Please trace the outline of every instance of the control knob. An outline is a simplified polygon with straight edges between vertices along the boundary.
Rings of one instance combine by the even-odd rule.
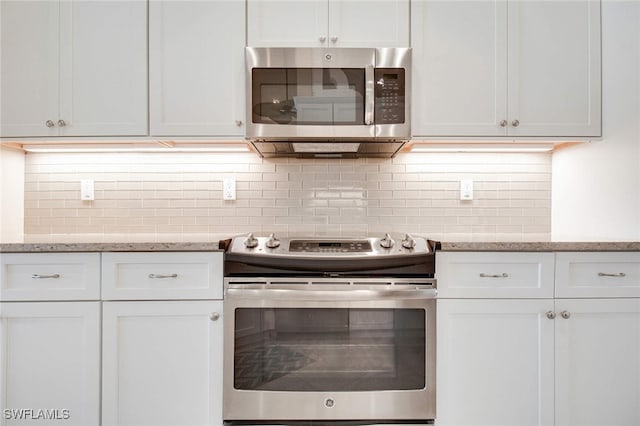
[[[402,241],[402,247],[406,248],[407,249],[412,249],[415,247],[416,243],[415,239],[409,234],[407,233]]]
[[[244,243],[245,247],[248,248],[254,248],[258,246],[258,239],[254,237],[253,233],[249,233]]]
[[[395,244],[395,241],[391,238],[389,234],[387,234],[389,233],[385,234],[384,238],[380,240],[380,243],[379,243],[382,248],[388,249],[392,248]]]
[[[266,245],[267,247],[272,249],[276,248],[280,246],[280,240],[275,237],[273,233],[271,233],[266,243]]]

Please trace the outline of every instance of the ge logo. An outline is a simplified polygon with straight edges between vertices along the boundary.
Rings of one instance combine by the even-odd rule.
[[[332,59],[332,55],[330,54],[325,54],[325,58],[327,61],[331,61]]]

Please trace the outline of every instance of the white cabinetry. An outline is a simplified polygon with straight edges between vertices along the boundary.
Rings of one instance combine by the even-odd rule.
[[[438,363],[437,368],[437,426],[477,426],[490,424],[497,426],[549,426],[553,424],[554,322],[546,316],[553,313],[553,278],[554,262],[553,253],[440,252],[436,254],[439,298],[437,308]]]
[[[413,0],[411,18],[413,57],[413,135],[420,136],[596,136],[601,135],[600,4],[599,0],[523,1],[481,0],[475,1]]]
[[[99,294],[99,269],[92,269],[92,254],[77,253],[78,259],[75,263],[61,254],[0,254],[3,267],[0,282],[2,289],[0,307],[0,408],[2,425],[43,424],[49,425],[98,426],[100,421],[100,301],[82,301],[64,302],[52,301],[58,293],[58,299],[97,299]],[[59,274],[59,279],[35,278],[31,275],[41,275],[46,268]],[[24,302],[24,300],[48,300],[35,302]]]
[[[440,293],[438,303],[438,391],[437,424],[457,426],[496,425],[577,426],[637,426],[640,422],[640,300],[637,296],[640,266],[640,253],[602,252],[555,253],[555,300],[548,294],[535,291],[519,299],[510,299],[522,295],[514,285],[503,285],[511,275],[521,274],[514,282],[535,283],[543,276],[544,288],[553,288],[554,278],[547,273],[554,270],[553,253],[480,253],[445,252],[437,254],[437,276]],[[478,270],[498,271],[514,266],[506,281],[488,281],[479,289]],[[535,256],[540,256],[541,270],[530,267]],[[523,256],[534,256],[523,263]]]
[[[248,45],[254,47],[409,47],[409,0],[310,0],[306,1],[292,0],[248,0],[247,21]]]
[[[150,134],[157,136],[242,136],[244,132],[244,57],[245,35],[245,5],[243,1],[216,0],[212,1],[196,1],[160,0],[149,2],[150,84]]]
[[[146,1],[30,1],[4,0],[0,3],[1,35],[1,95],[0,137],[143,135],[147,135],[147,16]]]
[[[613,426],[634,426],[640,424],[640,297],[640,252],[612,252],[572,253],[557,253],[556,284],[556,426],[593,426],[605,424]]]
[[[104,302],[103,338],[103,426],[127,425],[146,426],[217,426],[222,424],[222,317],[215,317],[222,314],[222,301],[189,301],[153,302],[134,301],[130,302]]]
[[[128,299],[129,301],[104,301],[103,308],[102,426],[126,425],[147,426],[217,426],[222,424],[222,343],[223,337],[222,300],[203,300],[208,299],[222,299],[222,252],[177,253],[103,253],[103,299]],[[187,301],[178,299],[202,299]]]
[[[494,426],[549,426],[553,424],[553,356],[554,322],[546,317],[546,311],[553,311],[553,300],[438,300],[437,314],[438,358],[437,373],[437,426],[477,426],[490,424]]]

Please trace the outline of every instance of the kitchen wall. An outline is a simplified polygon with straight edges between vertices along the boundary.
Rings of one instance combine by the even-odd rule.
[[[0,147],[0,243],[9,243],[22,242],[24,229],[23,222],[24,200],[24,170],[25,158],[23,153],[14,149],[6,147]]]
[[[553,240],[593,240],[597,241],[616,240],[640,240],[640,1],[603,0],[602,5],[603,139],[563,150],[553,154],[553,199],[552,230]]]
[[[139,154],[34,153],[26,155],[25,192],[25,242],[104,241],[190,241],[213,240],[244,232],[273,233],[292,236],[305,234],[349,236],[410,232],[448,241],[549,241],[551,225],[551,154],[417,154],[400,154],[394,159],[325,160],[262,160],[252,153],[230,154],[215,153]],[[237,201],[223,201],[221,180],[228,177],[237,178]],[[95,201],[80,201],[80,179],[95,179]],[[474,179],[474,201],[459,201],[459,179]]]

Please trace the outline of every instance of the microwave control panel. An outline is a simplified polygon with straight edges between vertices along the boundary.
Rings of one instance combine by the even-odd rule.
[[[404,68],[376,68],[374,71],[375,91],[375,105],[374,112],[376,124],[400,124],[405,122],[405,91],[406,87],[405,80],[405,72]]]

